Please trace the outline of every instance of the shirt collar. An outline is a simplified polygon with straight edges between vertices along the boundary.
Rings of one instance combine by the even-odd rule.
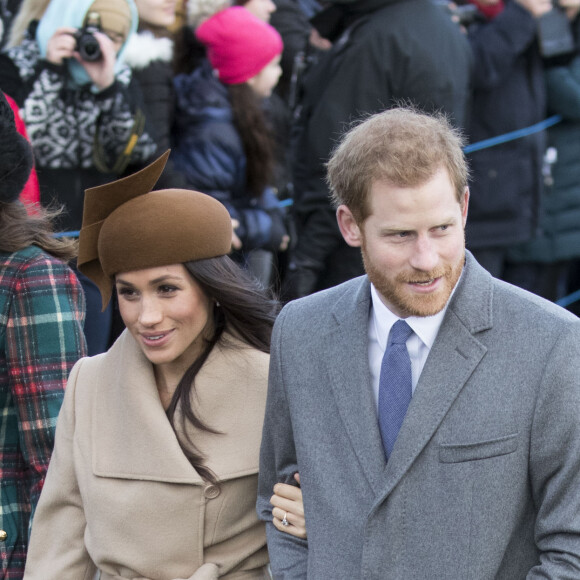
[[[463,270],[460,278],[453,289],[447,302],[442,310],[433,316],[428,316],[424,317],[414,316],[407,317],[405,320],[423,343],[430,350],[435,340],[452,297],[456,290],[463,275]],[[378,342],[383,351],[386,348],[388,336],[392,326],[399,318],[387,308],[380,298],[375,286],[371,282],[372,316],[372,323],[374,326]]]

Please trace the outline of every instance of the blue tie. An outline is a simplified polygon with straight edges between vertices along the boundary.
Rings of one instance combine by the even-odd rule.
[[[378,409],[379,425],[386,458],[388,460],[393,448],[412,396],[412,379],[410,358],[407,350],[406,343],[413,331],[404,320],[399,320],[392,326],[382,363],[379,384],[379,398]]]

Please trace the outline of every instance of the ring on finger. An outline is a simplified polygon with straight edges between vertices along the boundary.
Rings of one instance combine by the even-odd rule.
[[[289,523],[287,519],[287,512],[284,512],[284,515],[281,521],[281,524],[286,527],[287,525],[288,527]]]

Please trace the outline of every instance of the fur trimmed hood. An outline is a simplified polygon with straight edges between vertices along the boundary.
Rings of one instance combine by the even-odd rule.
[[[155,61],[160,61],[170,63],[173,57],[173,41],[169,38],[157,38],[149,31],[143,31],[131,36],[125,50],[124,57],[124,61],[133,69],[139,70],[145,68]]]

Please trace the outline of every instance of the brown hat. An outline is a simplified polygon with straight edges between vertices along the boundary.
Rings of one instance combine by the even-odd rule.
[[[227,210],[220,202],[205,194],[189,190],[174,189],[151,191],[163,170],[169,155],[169,151],[142,170],[130,176],[105,185],[86,190],[84,203],[83,224],[80,232],[78,266],[80,271],[92,280],[100,289],[104,309],[110,300],[114,275],[118,273],[215,257],[228,254],[231,248],[232,228],[231,219]]]
[[[90,13],[95,12],[99,14],[101,27],[104,33],[108,33],[112,32],[126,40],[131,29],[132,17],[131,10],[128,3],[122,0],[95,0],[87,12],[87,18]]]

